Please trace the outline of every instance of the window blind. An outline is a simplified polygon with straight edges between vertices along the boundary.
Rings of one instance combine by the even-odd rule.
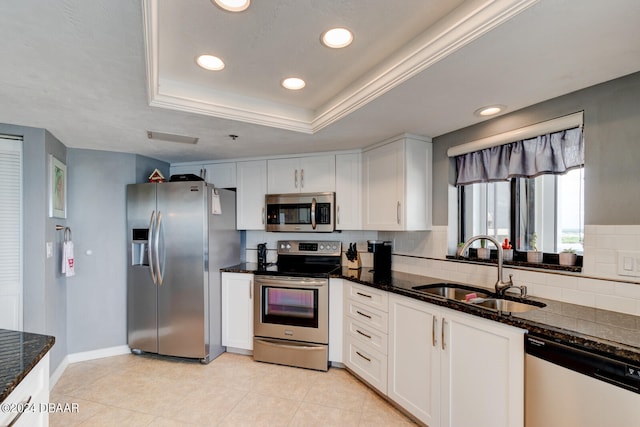
[[[13,137],[5,137],[0,134],[0,234],[2,242],[0,246],[0,328],[15,329],[22,330],[22,197],[22,141]]]

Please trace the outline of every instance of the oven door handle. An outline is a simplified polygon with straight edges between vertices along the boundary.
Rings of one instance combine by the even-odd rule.
[[[286,287],[319,287],[328,285],[328,280],[324,278],[305,278],[285,276],[260,276],[255,278],[256,285],[272,285]]]
[[[304,343],[297,344],[291,343],[284,344],[280,341],[274,341],[262,338],[255,337],[254,339],[265,345],[266,345],[278,348],[286,348],[298,350],[317,350],[322,349],[324,345],[320,344]]]
[[[317,226],[316,219],[316,204],[317,206],[316,198],[312,198],[311,207],[311,216],[310,214],[311,219],[311,223],[312,229],[314,229],[315,230]]]

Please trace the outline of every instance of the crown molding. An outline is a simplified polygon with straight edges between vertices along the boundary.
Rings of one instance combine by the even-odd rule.
[[[396,87],[467,44],[512,18],[540,0],[477,0],[465,3],[435,24],[372,70],[350,85],[329,102],[315,110],[298,108],[258,99],[217,92],[202,87],[196,88],[185,82],[176,82],[161,80],[159,67],[158,0],[142,0],[148,96],[150,106],[200,114],[311,134],[315,133],[341,119]]]

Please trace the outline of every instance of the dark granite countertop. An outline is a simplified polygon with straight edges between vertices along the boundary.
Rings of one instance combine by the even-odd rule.
[[[391,280],[378,281],[366,267],[357,270],[350,270],[343,266],[341,271],[336,272],[331,276],[350,280],[362,284],[427,302],[437,305],[507,324],[527,330],[530,334],[579,348],[624,362],[640,366],[640,316],[636,316],[535,297],[527,297],[528,300],[545,303],[546,307],[523,313],[501,314],[467,303],[439,298],[411,289],[415,286],[446,282],[446,280],[399,272],[393,272]],[[220,271],[242,273],[261,273],[256,263],[242,263]],[[491,294],[494,289],[486,289]],[[519,298],[506,297],[515,300]]]
[[[46,354],[51,349],[55,342],[55,337],[11,330],[0,329],[0,402],[3,402],[7,397],[28,374],[32,369]]]

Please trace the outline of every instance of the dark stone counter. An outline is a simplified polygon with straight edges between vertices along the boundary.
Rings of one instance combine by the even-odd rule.
[[[55,337],[11,330],[0,329],[0,402],[3,402],[7,397],[28,374],[32,369],[47,353],[53,346],[55,342]]]
[[[352,271],[343,266],[342,271],[335,272],[332,277],[347,279],[362,284],[430,303],[525,329],[531,334],[582,349],[640,367],[640,316],[636,316],[535,297],[528,297],[527,300],[545,303],[546,307],[524,313],[503,314],[476,306],[472,304],[439,298],[411,289],[415,286],[446,282],[446,280],[399,272],[393,272],[391,280],[377,280],[367,267]],[[258,270],[256,263],[243,263],[220,271],[243,273],[264,273],[264,270]],[[487,293],[493,293],[494,289],[487,289]],[[518,301],[518,298],[506,297]]]

